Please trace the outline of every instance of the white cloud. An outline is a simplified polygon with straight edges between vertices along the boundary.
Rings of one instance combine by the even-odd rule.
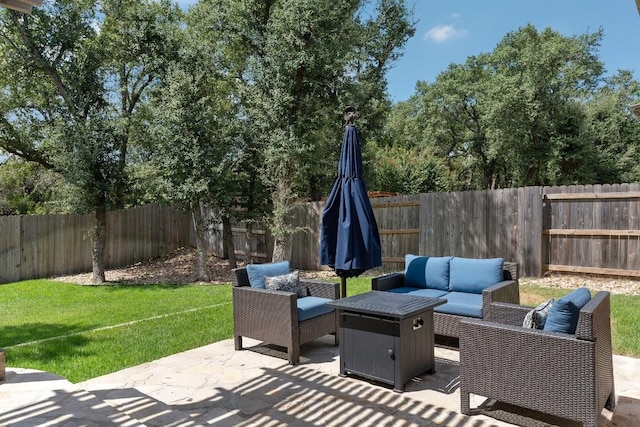
[[[451,16],[452,19],[460,19],[461,17],[462,16],[458,13],[453,13]]]
[[[452,25],[440,25],[430,29],[424,36],[425,40],[430,40],[439,43],[445,42],[457,38],[465,37],[468,31],[464,29],[460,29],[456,28]]]

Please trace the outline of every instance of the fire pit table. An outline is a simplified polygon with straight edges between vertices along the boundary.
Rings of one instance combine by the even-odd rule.
[[[428,298],[378,291],[373,291],[326,303],[338,310],[340,342],[340,375],[353,374],[394,386],[394,391],[402,392],[406,383],[415,376],[435,372],[433,307],[446,303],[445,299]]]

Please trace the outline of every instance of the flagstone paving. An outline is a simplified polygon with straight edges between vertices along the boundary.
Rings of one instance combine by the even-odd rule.
[[[393,392],[389,387],[361,379],[338,376],[338,348],[332,345],[332,338],[326,337],[301,347],[301,364],[294,366],[287,365],[286,353],[245,338],[245,345],[253,346],[251,350],[233,351],[233,340],[226,340],[76,384],[45,372],[7,367],[5,381],[0,383],[0,426],[62,426],[66,427],[139,426],[365,426],[446,426],[455,427],[577,425],[566,420],[558,420],[514,408],[506,408],[475,395],[472,405],[483,405],[482,414],[469,417],[459,413],[458,351],[436,346],[436,374],[414,378],[406,387],[404,393]],[[599,424],[604,427],[640,427],[640,360],[614,355],[614,364],[617,407],[613,414],[604,409]]]

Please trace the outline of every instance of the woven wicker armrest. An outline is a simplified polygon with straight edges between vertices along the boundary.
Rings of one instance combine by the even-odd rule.
[[[534,308],[532,307],[510,303],[496,302],[490,304],[490,310],[484,315],[483,319],[489,321],[507,325],[522,326],[526,314]]]
[[[295,293],[289,292],[260,289],[245,286],[241,287],[232,287],[234,318],[236,322],[241,322],[245,324],[262,325],[271,325],[269,327],[290,329],[292,324],[297,324],[297,308],[296,304],[297,296]]]
[[[483,318],[492,318],[491,314],[492,304],[498,302],[510,303],[515,304],[519,304],[519,282],[516,280],[506,280],[488,287],[484,289],[482,293],[483,309]]]
[[[509,339],[501,338],[502,337],[510,336],[518,342],[524,343],[524,348],[537,348],[536,346],[554,341],[554,345],[565,345],[569,342],[578,341],[591,342],[588,340],[577,339],[574,334],[546,331],[533,328],[526,328],[519,325],[511,325],[475,318],[463,318],[461,321],[461,330],[465,328],[465,335],[482,336],[482,335],[491,334],[495,341],[509,342]],[[538,353],[537,357],[541,357]]]
[[[300,285],[304,288],[306,287],[308,290],[308,295],[313,296],[330,299],[332,300],[339,299],[339,283],[325,281],[305,279],[300,279]]]
[[[581,310],[575,334],[577,338],[588,340],[607,339],[610,341],[610,296],[609,292],[603,291],[598,291],[591,299]]]
[[[376,277],[372,278],[372,290],[385,291],[403,286],[404,282],[404,273],[400,272],[391,273]]]
[[[515,262],[511,262],[505,261],[503,265],[504,277],[505,280],[518,280],[519,278],[519,268],[517,263]]]

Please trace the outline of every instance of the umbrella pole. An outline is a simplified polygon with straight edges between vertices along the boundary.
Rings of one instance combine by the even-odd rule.
[[[346,296],[346,277],[341,277],[340,284],[341,284],[340,295],[341,298],[345,298]]]

